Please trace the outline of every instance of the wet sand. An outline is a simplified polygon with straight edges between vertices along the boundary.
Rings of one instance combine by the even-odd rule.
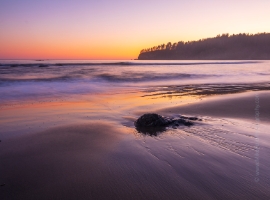
[[[156,137],[152,137],[138,133],[133,126],[133,117],[127,118],[129,122],[125,127],[119,122],[106,118],[97,121],[91,120],[80,124],[79,120],[69,125],[63,125],[41,131],[16,136],[5,139],[0,144],[0,184],[6,184],[0,187],[0,199],[145,199],[270,199],[270,165],[269,158],[270,152],[269,137],[269,92],[259,92],[260,117],[261,121],[259,132],[254,119],[255,111],[254,93],[229,95],[206,99],[196,103],[160,110],[159,113],[166,115],[184,114],[189,115],[200,115],[203,120],[190,127],[181,126],[176,129],[170,128]]]
[[[250,92],[242,93],[217,96],[208,97],[198,102],[191,103],[181,106],[177,106],[157,111],[165,114],[174,113],[179,113],[191,115],[198,115],[219,117],[243,119],[253,121],[255,121],[255,109],[258,104],[259,106],[259,114],[260,122],[265,123],[270,123],[270,106],[269,102],[270,98],[270,92],[266,91],[259,91],[257,92]]]

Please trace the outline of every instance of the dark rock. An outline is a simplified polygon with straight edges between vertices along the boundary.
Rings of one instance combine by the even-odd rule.
[[[157,136],[158,134],[163,132],[166,131],[166,127],[170,122],[170,121],[157,114],[151,113],[147,113],[149,114],[145,114],[138,118],[135,122],[136,130],[140,133],[147,135],[153,136]]]
[[[168,121],[161,116],[157,114],[151,113],[147,114],[145,114],[140,117],[136,120],[135,125],[137,127],[149,127],[166,126],[168,123]]]
[[[136,130],[140,133],[146,135],[152,136],[156,136],[160,134],[161,133],[166,131],[166,127],[165,126],[149,127],[138,127],[137,125]]]
[[[176,130],[178,126],[182,125],[189,126],[193,125],[195,124],[191,121],[188,120],[201,120],[196,117],[188,117],[182,116],[179,118],[173,118],[163,117],[157,114],[153,113],[149,113],[143,115],[136,120],[134,124],[135,124],[136,130],[140,133],[141,133],[152,136],[157,136],[159,132],[160,133],[166,131],[166,127],[171,127]]]
[[[198,120],[198,118],[196,117],[190,117],[187,119],[192,120]]]
[[[48,67],[48,65],[42,64],[40,65],[38,66],[40,67]]]
[[[190,121],[186,121],[183,123],[185,126],[189,126],[194,125],[194,123]]]
[[[188,117],[184,116],[180,116],[181,119],[188,119]]]
[[[181,119],[186,119],[194,121],[197,120],[201,121],[202,120],[197,117],[192,117],[180,116]]]

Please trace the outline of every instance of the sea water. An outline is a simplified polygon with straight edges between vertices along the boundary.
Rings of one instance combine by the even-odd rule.
[[[122,92],[126,93],[130,92],[143,91],[156,94],[170,93],[175,92],[177,87],[177,92],[183,94],[189,93],[196,94],[219,92],[235,92],[251,90],[264,90],[270,88],[270,61],[166,61],[110,60],[8,60],[0,60],[0,103],[14,101],[12,102],[38,98],[71,97],[76,98],[83,94],[93,94],[111,92]]]

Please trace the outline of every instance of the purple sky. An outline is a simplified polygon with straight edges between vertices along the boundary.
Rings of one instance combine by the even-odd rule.
[[[192,0],[188,1],[178,0],[150,0],[122,1],[118,0],[114,1],[104,0],[95,1],[87,0],[48,0],[44,1],[32,0],[0,0],[0,58],[29,58],[33,57],[56,58],[91,58],[95,59],[128,58],[135,58],[141,49],[163,43],[193,40],[203,38],[216,36],[217,34],[228,33],[232,34],[243,32],[247,33],[270,32],[270,1],[266,0],[253,1],[247,0],[240,0],[236,1],[228,0],[224,1],[214,0]]]

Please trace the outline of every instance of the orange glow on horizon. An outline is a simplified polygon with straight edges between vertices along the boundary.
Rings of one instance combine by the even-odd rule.
[[[62,44],[40,45],[30,44],[27,46],[21,45],[17,46],[10,44],[0,49],[0,59],[136,59],[140,51],[140,47],[118,47],[114,46],[110,47],[98,47],[82,46],[78,46],[66,44]]]
[[[31,0],[27,5],[23,0],[16,3],[12,1],[0,1],[0,59],[136,59],[142,49],[153,47],[161,44],[171,42],[199,40],[205,38],[214,37],[219,34],[227,33],[231,34],[248,33],[254,34],[262,32],[270,32],[269,22],[270,18],[269,9],[270,5],[270,1],[246,1],[242,0],[236,1],[231,0],[222,2],[213,0],[205,2],[174,1],[170,2],[162,0],[157,4],[153,4],[155,1],[128,1],[124,3],[120,2],[87,1],[83,1],[79,3],[74,1],[35,1]]]

